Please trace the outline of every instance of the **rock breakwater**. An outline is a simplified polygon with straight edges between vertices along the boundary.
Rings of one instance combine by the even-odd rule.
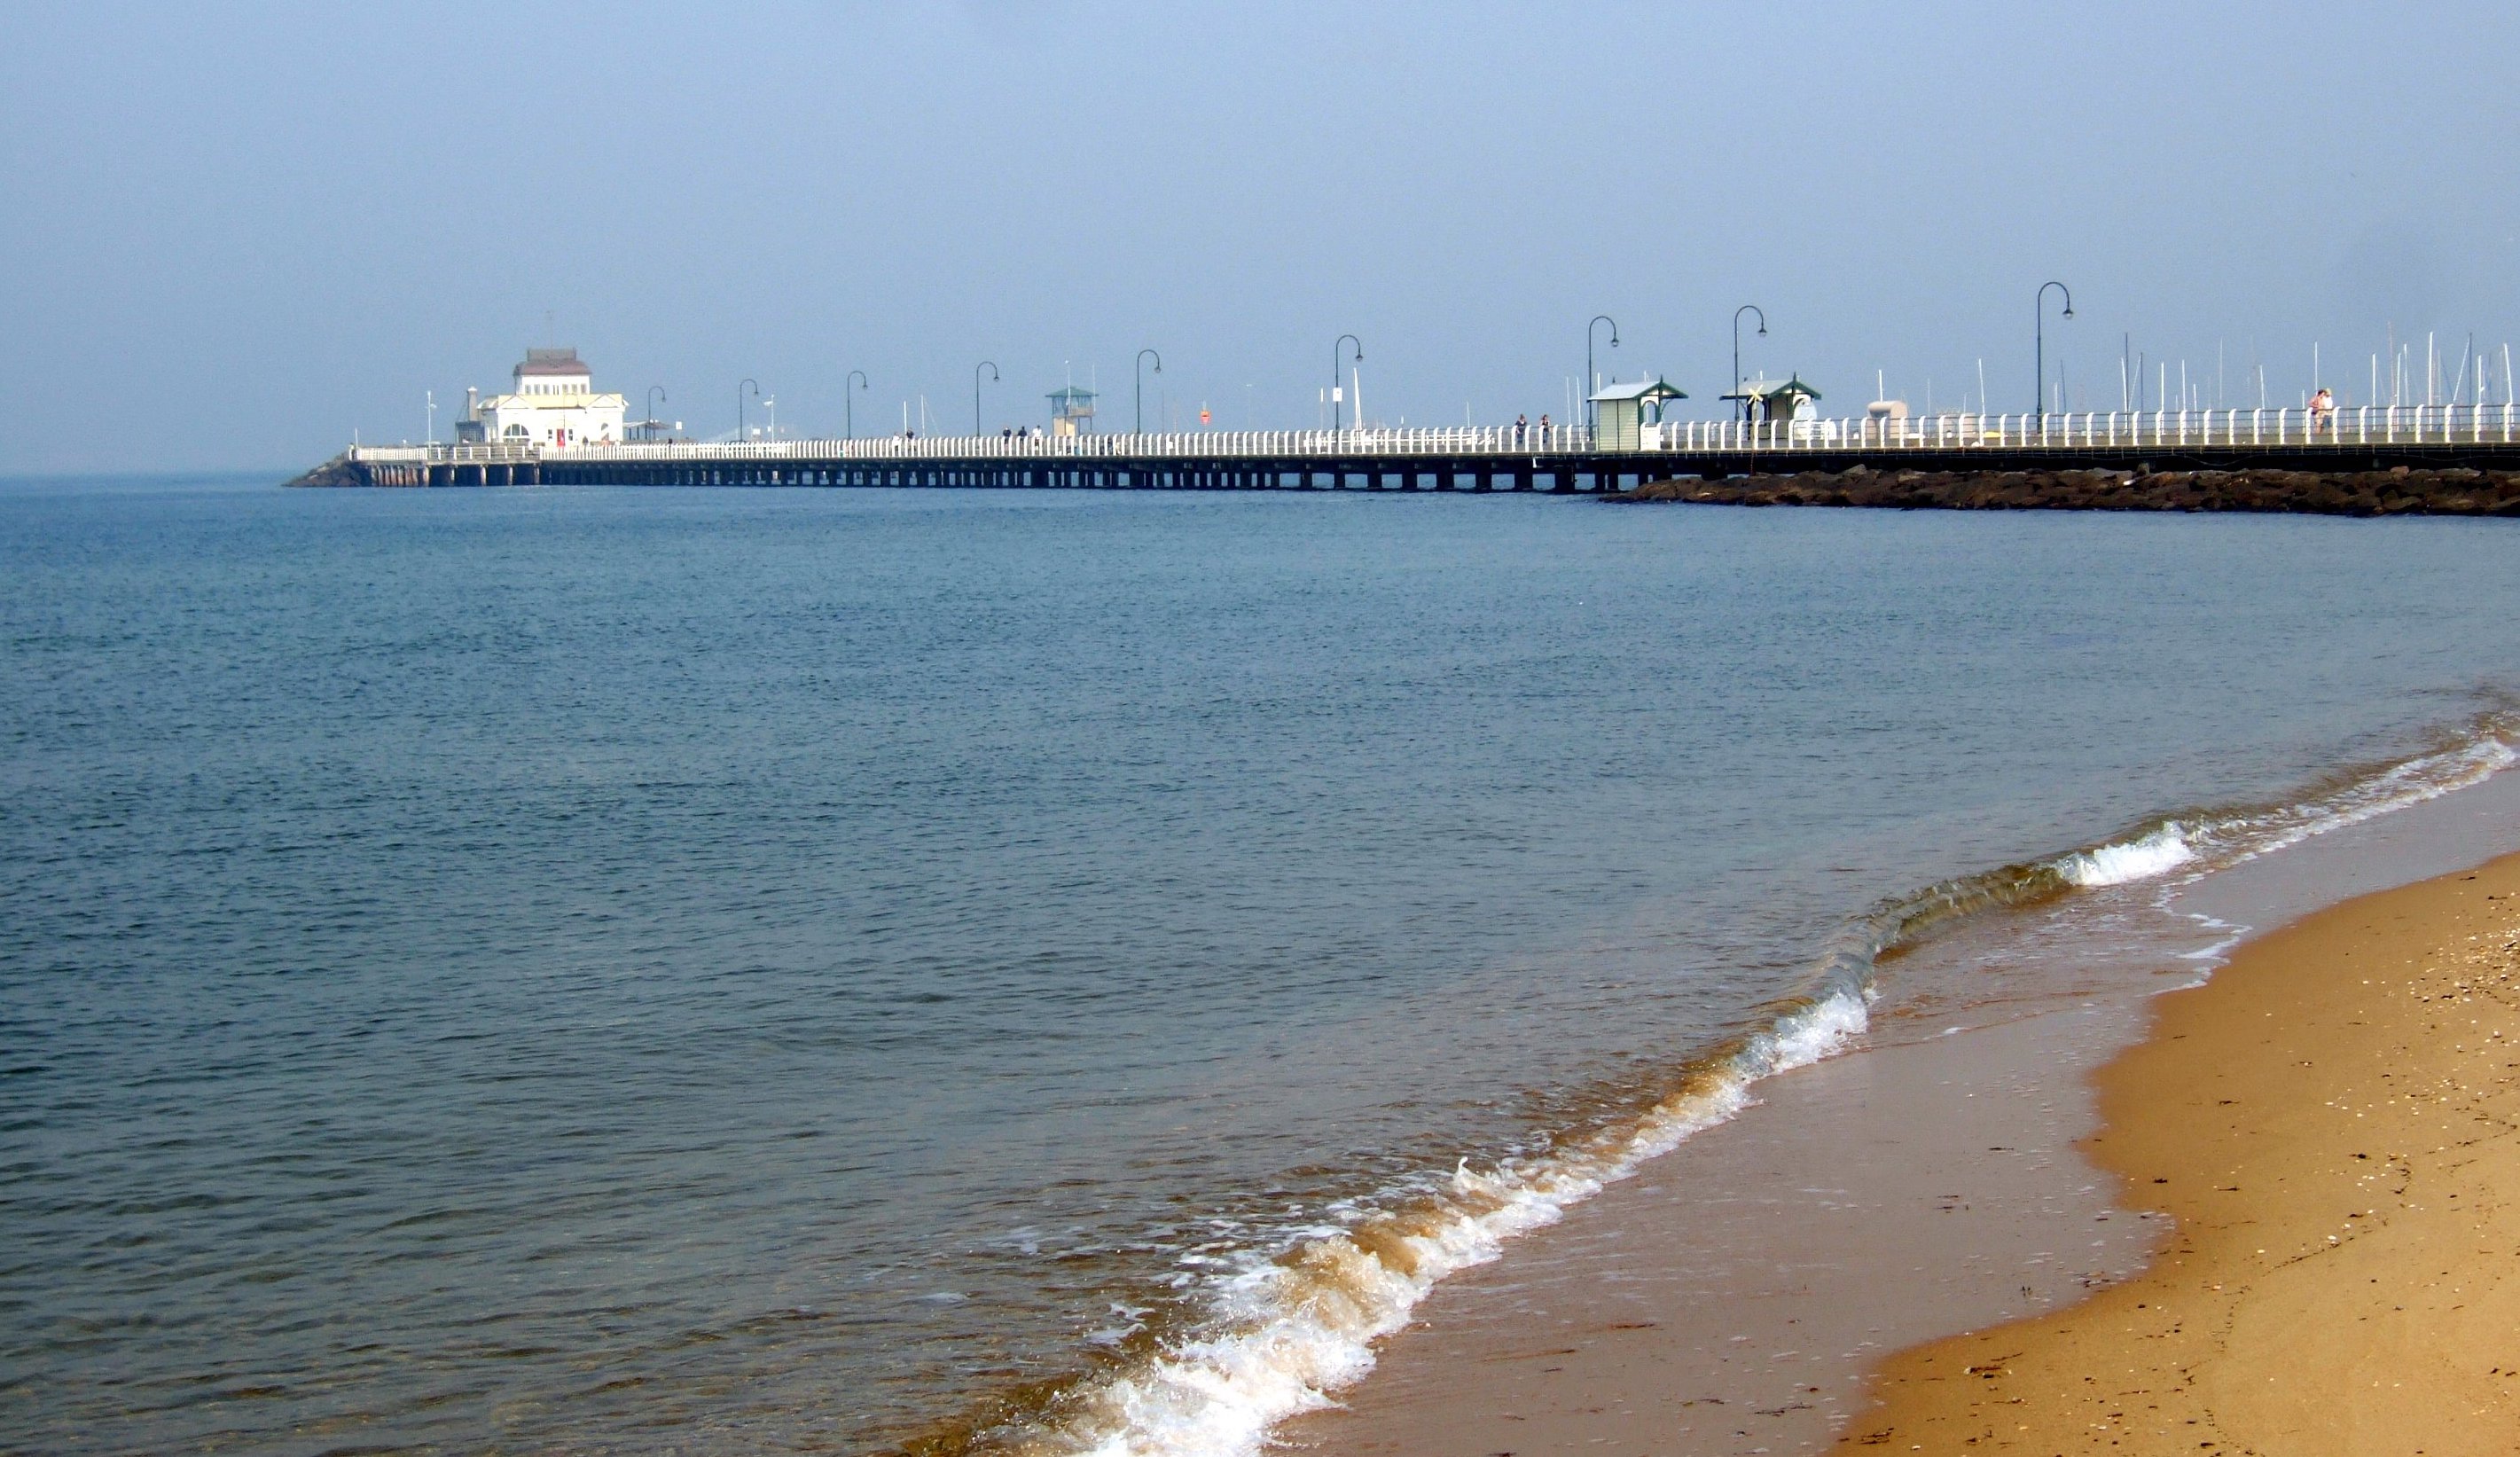
[[[365,487],[374,483],[367,472],[343,454],[337,456],[286,482],[288,487]]]
[[[2120,471],[1998,472],[1886,471],[1858,466],[1846,471],[1662,480],[1599,498],[1610,502],[1982,510],[2223,511],[2370,516],[2403,515],[2520,516],[2520,472],[2408,468],[2353,473],[2317,473],[2265,469],[2135,473]]]

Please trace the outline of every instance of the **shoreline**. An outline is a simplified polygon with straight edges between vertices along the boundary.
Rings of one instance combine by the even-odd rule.
[[[1874,1404],[1851,1426],[1842,1450],[2362,1452],[2497,1453],[2520,1449],[2520,1167],[2509,1159],[2520,1117],[2520,854],[2468,871],[2346,901],[2252,941],[2206,984],[2161,997],[2149,1035],[2096,1075],[2103,1126],[2087,1147],[2138,1205],[2174,1224],[2177,1234],[2145,1272],[2062,1312],[1939,1342],[1895,1355],[1876,1376]]]
[[[2135,1033],[2140,1006],[2125,999],[1868,1049],[1770,1079],[1758,1103],[1520,1242],[1509,1253],[1438,1286],[1362,1384],[1339,1393],[1340,1406],[1286,1422],[1276,1444],[1325,1457],[1425,1453],[1642,1454],[1824,1451],[1866,1402],[1865,1371],[1883,1354],[1944,1333],[2059,1304],[2136,1270],[2158,1237],[2151,1223],[2112,1211],[2104,1183],[2072,1158],[2071,1143],[2092,1125],[2083,1100],[2052,1096],[2051,1070],[2092,1067]]]
[[[2135,978],[2124,965],[2097,976],[2078,1002],[1884,1005],[1857,1051],[1764,1082],[1753,1105],[1516,1244],[1502,1259],[1448,1279],[1380,1352],[1376,1370],[1325,1410],[1283,1424],[1275,1445],[1328,1454],[1457,1450],[1495,1453],[1818,1452],[1899,1420],[1874,1414],[1884,1356],[1977,1332],[2012,1331],[2046,1311],[2082,1311],[2092,1290],[2125,1289],[2176,1226],[2119,1196],[2118,1180],[2090,1161],[2083,1139],[2101,1131],[2092,1074],[2139,1041],[2170,972],[2183,982],[2213,961],[2202,950]],[[2164,890],[2201,940],[2259,945],[2259,928],[2285,927],[2370,892],[2421,882],[2520,850],[2520,776],[2498,776],[2464,791],[2361,822]],[[1897,1446],[1961,1450],[1960,1434]]]

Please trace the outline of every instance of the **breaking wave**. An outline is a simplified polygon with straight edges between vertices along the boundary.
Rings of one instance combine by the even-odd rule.
[[[2198,852],[2188,843],[2182,825],[2173,820],[2135,840],[2075,852],[2053,863],[2062,880],[2078,888],[2107,887],[2153,879],[2195,861]]]

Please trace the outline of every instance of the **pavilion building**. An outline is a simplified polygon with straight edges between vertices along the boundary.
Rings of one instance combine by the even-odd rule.
[[[548,449],[613,443],[622,438],[627,399],[618,393],[597,393],[592,389],[591,371],[572,348],[529,348],[523,361],[513,369],[513,391],[484,398],[468,389],[467,417],[458,424],[458,443],[530,445]]]

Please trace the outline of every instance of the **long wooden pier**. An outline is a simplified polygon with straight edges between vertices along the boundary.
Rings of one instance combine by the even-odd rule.
[[[338,464],[340,483],[418,486],[528,484],[1207,490],[1320,489],[1610,492],[1653,480],[1845,470],[1851,467],[1932,471],[2281,469],[2334,473],[2405,467],[2520,468],[2520,407],[2486,405],[1933,416],[1912,418],[1647,424],[1626,448],[1610,448],[1579,429],[1493,428],[897,438],[723,443],[629,442],[549,449],[525,445],[354,446]]]

